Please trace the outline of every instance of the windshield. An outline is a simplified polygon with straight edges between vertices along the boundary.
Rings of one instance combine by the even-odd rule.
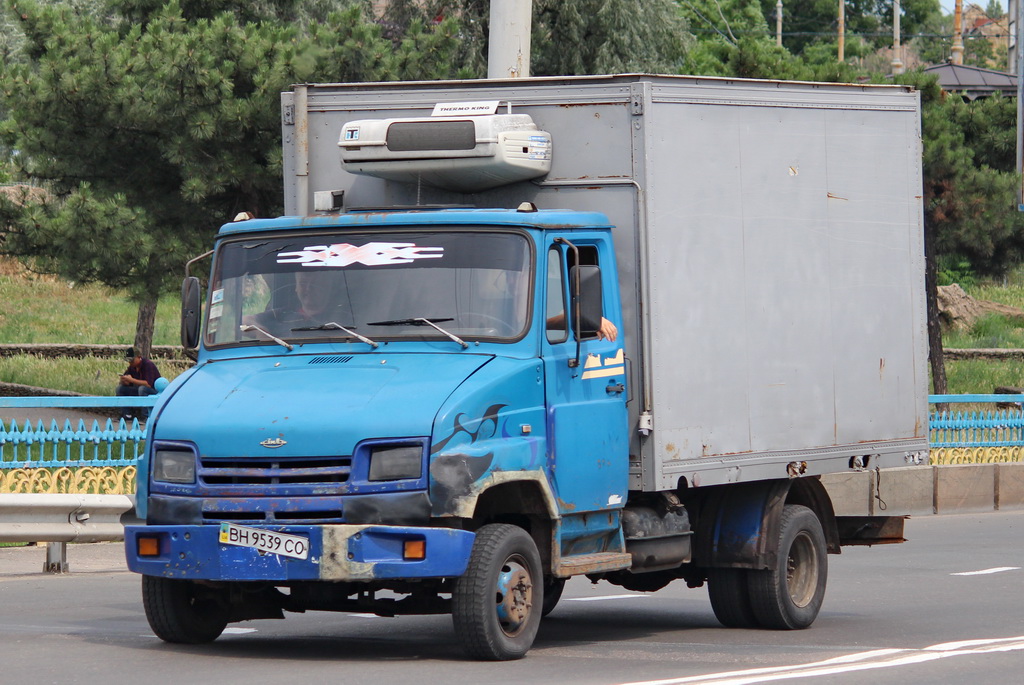
[[[524,234],[475,230],[454,230],[438,232],[416,232],[311,234],[242,240],[222,245],[215,265],[206,325],[206,344],[213,346],[241,343],[283,344],[343,339],[363,342],[400,339],[482,340],[514,340],[524,334],[528,321],[531,274],[530,243]]]

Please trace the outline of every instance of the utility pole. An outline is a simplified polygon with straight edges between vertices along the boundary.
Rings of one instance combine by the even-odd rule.
[[[1020,8],[1020,3],[1016,0],[1009,0],[1007,17],[1008,27],[1007,54],[1007,72],[1013,74],[1018,74],[1017,56],[1018,52],[1017,44],[1019,28],[1019,19],[1018,15]]]
[[[532,15],[532,0],[492,0],[490,4],[490,18],[488,64],[488,79],[530,77]]]
[[[964,48],[962,30],[962,0],[956,0],[954,12],[954,27],[953,44],[951,50],[951,63],[955,65],[962,65]]]
[[[844,62],[845,58],[845,0],[839,0],[838,21],[838,62]]]
[[[1016,0],[1015,7],[1016,24],[1014,34],[1014,40],[1017,86],[1017,134],[1016,167],[1019,182],[1023,179],[1022,172],[1024,168],[1024,127],[1021,126],[1024,119],[1024,33],[1021,32],[1024,25],[1024,2]],[[1024,184],[1018,187],[1018,211],[1024,211]]]
[[[893,74],[895,75],[904,73],[904,64],[902,60],[902,54],[900,30],[901,14],[900,0],[893,0],[893,55],[891,65]]]
[[[776,43],[778,47],[782,47],[782,21],[783,4],[782,0],[777,0],[776,7]]]

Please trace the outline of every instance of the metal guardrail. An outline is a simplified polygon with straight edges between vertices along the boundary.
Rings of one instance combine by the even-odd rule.
[[[122,495],[24,494],[0,494],[0,542],[47,542],[46,558],[42,567],[43,572],[62,573],[69,571],[67,557],[67,542],[81,543],[123,540],[125,519],[134,519],[134,497]]]
[[[25,494],[7,494],[0,497],[0,542],[89,542],[114,541],[123,539],[122,517],[134,510],[134,498],[124,495]]]

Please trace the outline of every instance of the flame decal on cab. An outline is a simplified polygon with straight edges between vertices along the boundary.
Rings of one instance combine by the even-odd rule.
[[[470,445],[482,437],[487,438],[497,435],[498,431],[498,422],[500,411],[508,405],[504,404],[494,404],[487,408],[480,420],[476,430],[472,432],[462,424],[462,419],[468,415],[460,413],[454,418],[452,434],[432,445],[431,453],[435,454],[441,451],[450,442],[461,435],[469,436]],[[485,435],[486,429],[490,429],[489,433]]]
[[[449,435],[432,446],[430,472],[432,478],[430,497],[434,514],[441,515],[448,513],[457,498],[469,494],[474,483],[487,473],[494,459],[494,454],[491,450],[483,454],[468,454],[467,450],[477,441],[499,437],[499,414],[506,404],[494,404],[487,408],[477,423],[475,430],[470,430],[463,423],[467,415],[463,413],[457,414],[453,422],[453,430]]]

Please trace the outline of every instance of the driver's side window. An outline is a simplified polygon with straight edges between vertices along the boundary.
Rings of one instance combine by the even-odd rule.
[[[565,342],[568,338],[568,320],[566,314],[566,296],[562,252],[557,248],[551,248],[548,253],[546,320],[547,338],[550,343],[558,343]]]

